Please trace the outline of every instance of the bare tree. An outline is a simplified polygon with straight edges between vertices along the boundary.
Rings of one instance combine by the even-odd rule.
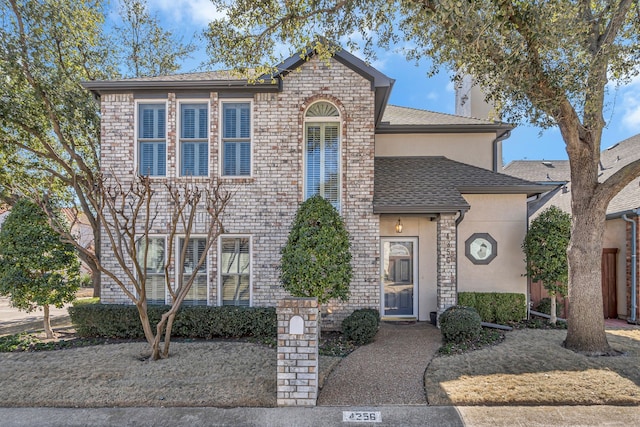
[[[151,348],[151,359],[156,360],[168,357],[172,327],[176,314],[191,289],[196,277],[195,273],[205,265],[209,250],[223,230],[222,215],[231,198],[231,193],[222,189],[220,182],[214,181],[208,186],[200,186],[190,181],[170,182],[155,184],[149,177],[137,176],[129,183],[113,177],[101,177],[94,195],[96,217],[99,221],[103,237],[111,249],[110,254],[116,263],[108,263],[106,254],[100,259],[93,259],[102,275],[115,283],[137,308],[145,337]],[[155,328],[151,324],[147,309],[147,292],[150,238],[161,230],[167,237],[167,248],[163,262],[164,282],[167,291],[170,309],[164,313]],[[176,262],[174,262],[174,245],[177,238],[187,242],[197,229],[204,231],[197,235],[205,241],[191,274],[185,274],[183,267],[187,258],[188,245],[184,244],[179,249]],[[66,236],[66,240],[75,245],[78,251],[84,251],[86,256],[92,256],[91,252],[80,245],[61,225],[54,225],[58,232]],[[176,270],[177,280],[173,279]],[[170,205],[170,212],[165,210]]]

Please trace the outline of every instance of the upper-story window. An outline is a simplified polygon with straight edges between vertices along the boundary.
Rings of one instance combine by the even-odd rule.
[[[180,176],[208,176],[209,153],[208,146],[208,105],[205,103],[180,103],[180,126],[179,139],[180,161]]]
[[[139,174],[150,176],[166,176],[166,103],[140,103],[138,106],[138,166]]]
[[[222,176],[251,176],[251,102],[223,102],[222,107]]]
[[[340,116],[336,107],[328,102],[322,101],[312,104],[307,110],[305,116],[305,144],[304,159],[305,171],[304,196],[306,200],[315,194],[319,194],[329,201],[336,209],[340,210],[340,189],[341,185],[340,162]]]

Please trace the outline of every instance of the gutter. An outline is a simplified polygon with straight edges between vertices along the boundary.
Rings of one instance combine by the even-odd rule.
[[[514,126],[501,123],[460,124],[390,124],[387,122],[382,122],[375,129],[375,134],[404,134],[427,133],[479,133],[492,132],[506,129],[508,133]]]
[[[636,221],[629,219],[627,213],[622,215],[622,219],[631,224],[631,300],[631,315],[627,322],[635,324],[637,323],[636,315],[637,309],[637,244],[636,246],[637,238],[637,228]],[[638,209],[634,209],[633,213],[638,217]]]

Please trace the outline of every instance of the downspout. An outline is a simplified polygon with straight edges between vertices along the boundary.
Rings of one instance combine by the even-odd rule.
[[[636,324],[637,298],[637,282],[636,278],[637,272],[637,228],[636,221],[629,219],[626,213],[622,215],[622,219],[631,224],[631,295],[631,315],[627,322]],[[637,216],[639,214],[637,209],[632,212]]]
[[[511,130],[506,130],[505,132],[495,138],[492,143],[493,157],[493,171],[495,172],[499,172],[498,169],[498,148],[497,150],[498,143],[507,139],[511,136]],[[500,159],[500,162],[502,162],[502,159]]]

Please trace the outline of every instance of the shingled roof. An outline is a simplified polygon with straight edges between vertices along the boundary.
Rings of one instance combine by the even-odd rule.
[[[524,180],[451,160],[445,157],[379,157],[375,159],[374,200],[374,213],[433,213],[454,212],[470,209],[469,204],[461,194],[522,194],[531,195],[546,191],[546,187]]]
[[[599,181],[602,182],[625,165],[640,158],[640,133],[602,151],[601,156]],[[556,206],[566,212],[571,214],[571,187],[568,161],[551,161],[558,166],[559,172],[556,176],[561,177],[556,181],[568,181],[562,190],[558,189],[547,195],[539,202],[530,207],[530,216],[535,217],[535,213],[539,212],[552,205]],[[615,196],[611,201],[607,209],[607,217],[612,218],[619,217],[623,214],[640,207],[640,178],[636,178]],[[533,175],[533,170],[541,170],[540,166],[529,167],[527,173],[518,172],[518,167],[525,165],[525,161],[511,162],[504,170],[506,174],[523,178],[531,177],[533,181],[544,182]],[[526,161],[527,165],[543,162],[539,161]],[[516,168],[511,167],[516,164]]]
[[[503,173],[516,177],[530,181],[541,183],[561,183],[570,181],[569,160],[517,160],[511,162],[503,168]]]
[[[504,133],[514,128],[514,126],[510,124],[498,121],[480,119],[406,107],[391,105],[387,105],[384,112],[382,119],[376,129],[376,133],[402,133],[427,132],[453,132],[457,133],[466,132],[495,132]]]

